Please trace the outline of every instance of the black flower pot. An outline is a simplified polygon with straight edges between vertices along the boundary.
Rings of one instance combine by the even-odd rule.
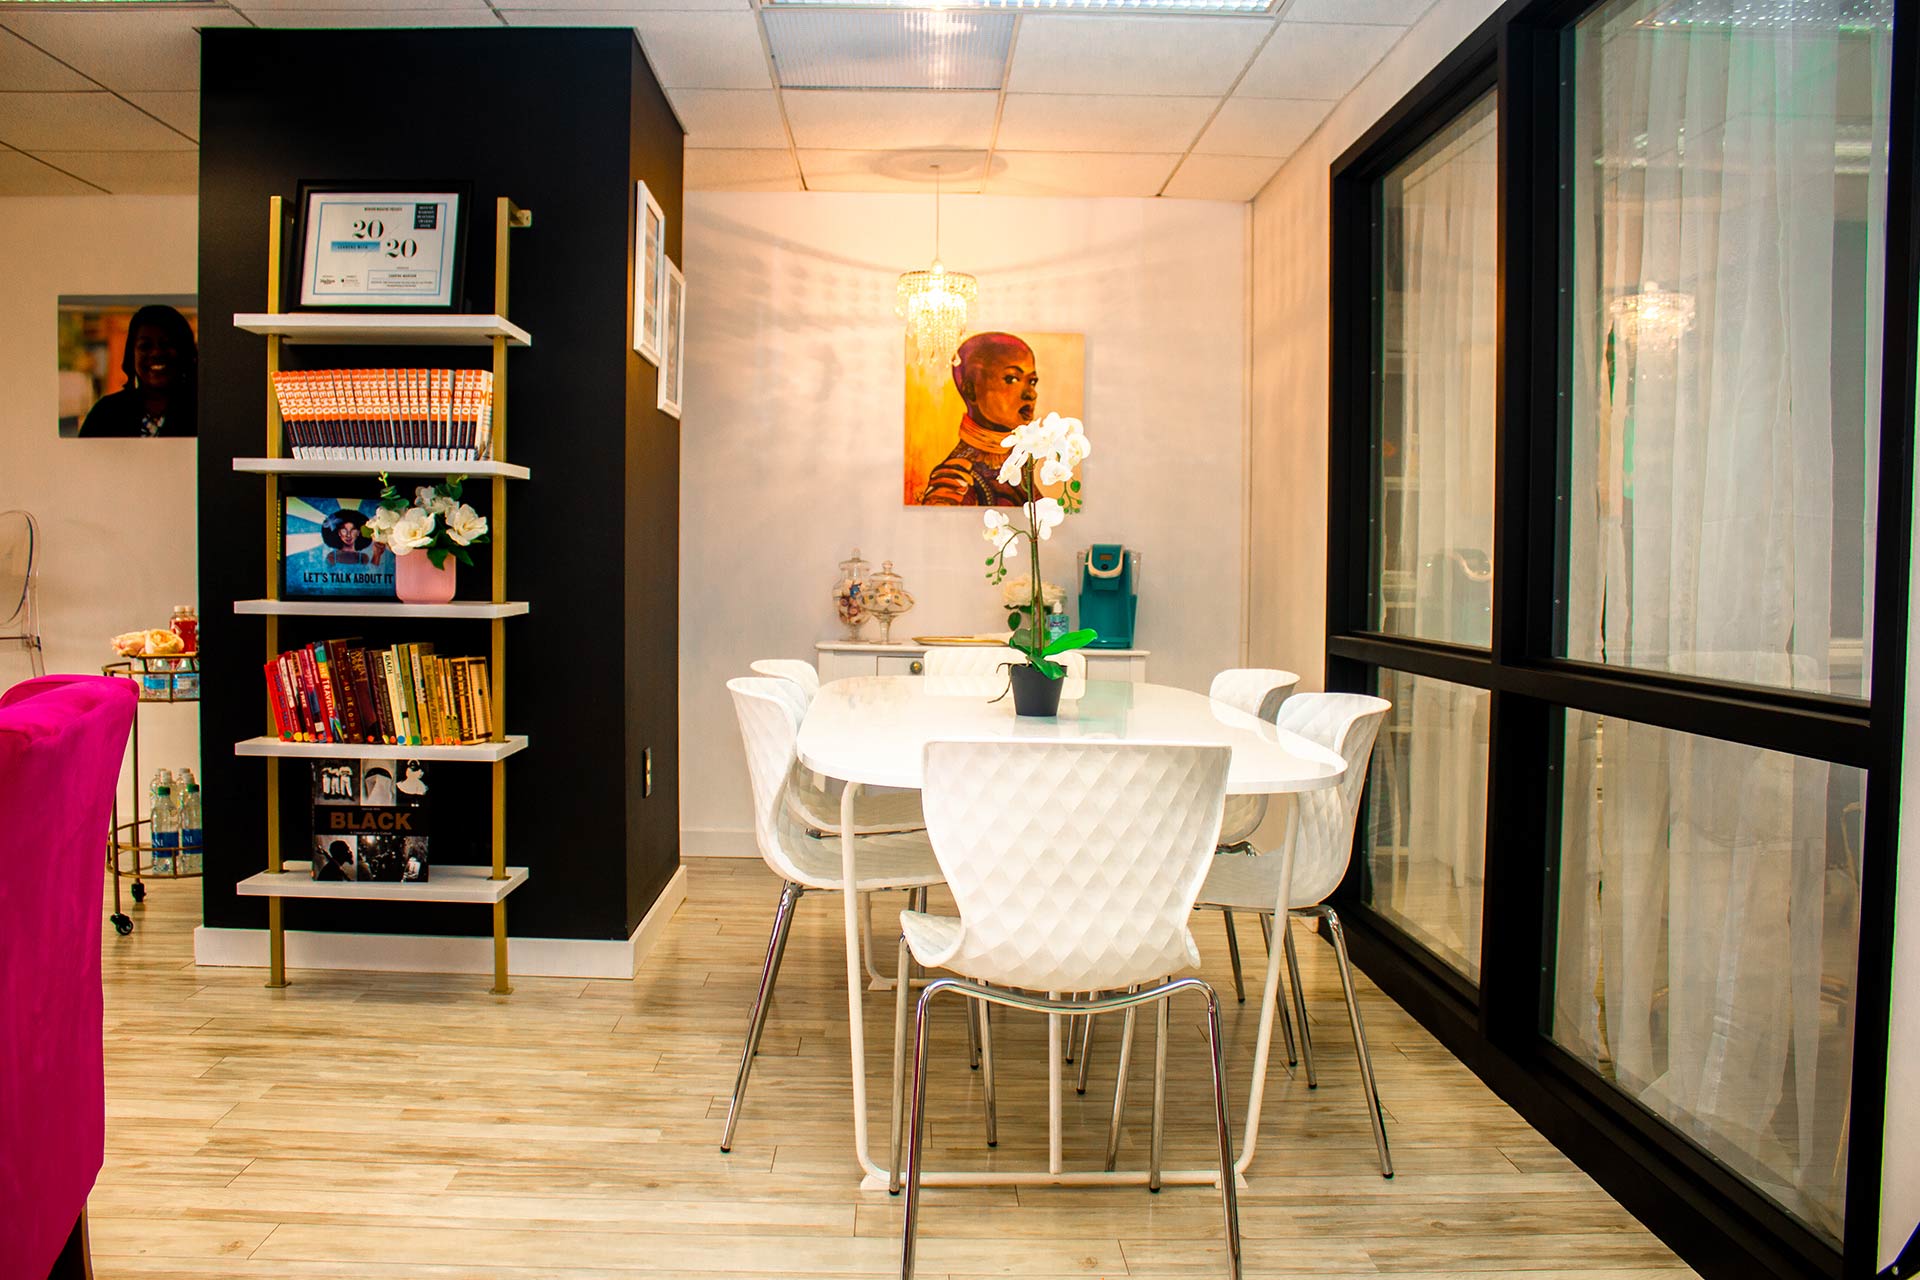
[[[1059,679],[1049,678],[1032,665],[1023,663],[1012,665],[1009,670],[1016,714],[1020,716],[1051,717],[1058,714],[1063,682]]]

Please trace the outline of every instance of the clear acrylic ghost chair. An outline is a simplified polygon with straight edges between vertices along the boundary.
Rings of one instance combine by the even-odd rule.
[[[0,644],[20,644],[25,648],[32,673],[36,676],[44,675],[44,663],[37,608],[36,524],[28,511],[14,510],[0,513]]]
[[[1222,670],[1211,682],[1209,697],[1268,722],[1273,722],[1280,707],[1298,686],[1298,674],[1280,669],[1242,668]],[[1221,851],[1246,852],[1251,846],[1247,843],[1267,815],[1268,795],[1229,796],[1223,821],[1220,843]],[[1245,989],[1233,912],[1222,911],[1237,1000],[1244,1003]],[[1283,1020],[1290,1065],[1294,1060],[1292,1029]],[[1285,1019],[1285,1005],[1280,1006]]]
[[[1027,660],[1024,654],[1010,647],[1001,645],[938,645],[928,647],[923,659],[923,674],[930,676],[992,676],[1001,674],[1001,667],[1006,664],[1025,664]],[[1054,660],[1066,669],[1068,679],[1085,681],[1086,663],[1084,654],[1077,650],[1058,655]]]
[[[1191,989],[1205,995],[1220,1164],[1220,1181],[1231,1276],[1240,1276],[1240,1241],[1217,998],[1204,980],[1166,977],[1197,966],[1200,957],[1190,929],[1193,907],[1217,843],[1230,750],[1214,745],[1004,741],[934,742],[925,747],[923,794],[933,848],[960,912],[957,920],[906,911],[901,918],[904,945],[923,966],[959,975],[931,981],[918,999],[905,1185],[902,1277],[913,1276],[925,1121],[929,1005],[948,991],[978,1002],[1052,1014],[1116,1011],[1155,1004],[1159,1034],[1156,1053],[1164,1063],[1171,997]],[[1156,1088],[1149,1188],[1159,1189],[1164,1072]],[[1070,1004],[1063,995],[1105,991],[1124,993]]]
[[[796,685],[784,679],[743,677],[728,681],[739,722],[753,791],[756,839],[762,858],[783,883],[757,997],[753,1006],[720,1150],[729,1151],[798,900],[805,892],[901,890],[919,891],[923,903],[926,888],[942,881],[925,834],[899,833],[856,837],[856,884],[844,882],[840,839],[811,835],[788,802],[797,756],[797,737],[807,701]]]
[[[1326,900],[1345,876],[1351,856],[1358,807],[1377,733],[1392,704],[1385,700],[1360,694],[1308,693],[1291,696],[1278,711],[1277,726],[1339,753],[1348,765],[1338,787],[1298,795],[1299,813],[1289,902],[1290,915],[1324,918],[1341,978],[1364,1089],[1364,1098],[1384,1178],[1394,1174],[1341,921]],[[1201,906],[1255,912],[1267,929],[1280,907],[1281,858],[1261,856],[1255,851],[1248,855],[1229,854],[1214,859],[1198,901]],[[1310,1087],[1317,1087],[1297,956],[1290,928],[1280,928],[1300,1031],[1300,1053]]]

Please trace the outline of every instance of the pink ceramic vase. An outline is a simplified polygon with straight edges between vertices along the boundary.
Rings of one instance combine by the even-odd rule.
[[[395,594],[401,602],[413,604],[444,604],[454,598],[457,562],[450,553],[439,569],[434,568],[426,550],[419,549],[395,557]]]

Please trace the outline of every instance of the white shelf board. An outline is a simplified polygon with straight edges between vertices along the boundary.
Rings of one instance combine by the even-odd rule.
[[[490,346],[493,337],[506,337],[510,346],[531,346],[529,333],[500,315],[345,313],[292,313],[236,313],[234,324],[244,331],[265,336],[280,336],[288,343],[322,345],[382,345]]]
[[[235,615],[321,616],[334,617],[473,619],[504,618],[528,614],[530,607],[527,601],[485,602],[478,601],[437,604],[415,604],[375,601],[290,600],[251,599],[234,601]]]
[[[268,736],[250,738],[235,743],[234,754],[241,757],[281,757],[315,759],[416,759],[421,760],[490,762],[502,760],[528,747],[527,735],[508,735],[504,741],[460,746],[345,743],[290,742]]]
[[[530,879],[526,867],[506,867],[506,879],[492,880],[490,867],[461,865],[431,866],[426,882],[323,881],[311,879],[311,862],[287,861],[281,873],[261,872],[239,881],[234,890],[241,896],[440,902],[488,904],[498,902]]]
[[[518,479],[530,479],[530,468],[493,460],[426,461],[397,458],[353,460],[250,457],[236,457],[231,464],[235,472],[262,474],[323,475],[376,475],[386,472],[401,476],[436,475],[499,476]]]

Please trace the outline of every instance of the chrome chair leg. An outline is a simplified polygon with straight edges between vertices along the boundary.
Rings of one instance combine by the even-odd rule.
[[[1393,1168],[1374,1076],[1344,938],[1344,932],[1336,911],[1322,903],[1315,911],[1327,920],[1330,936],[1336,956],[1346,1000],[1365,1093],[1365,1100],[1377,1147],[1382,1177],[1393,1178]]]
[[[1076,1086],[1076,1094],[1085,1095],[1088,1084],[1095,1017],[1090,1013],[1083,1018],[1082,1038],[1079,1052],[1080,1058]]]
[[[1156,1003],[1155,1069],[1150,1148],[1149,1191],[1156,1193],[1160,1190],[1164,1139],[1164,1121],[1167,1053],[1170,1019],[1170,1000],[1163,998]]]
[[[1074,1061],[1074,1049],[1077,1027],[1077,1020],[1075,1015],[1068,1013],[1063,1020],[1062,1062],[1071,1065]],[[1068,993],[1064,998],[1068,1004],[1074,1003],[1078,998]]]
[[[1227,944],[1232,967],[1236,998],[1239,1003],[1245,1003],[1245,992],[1241,958],[1237,942],[1237,934],[1232,911],[1224,908],[1222,913]]]
[[[926,1084],[929,1061],[928,1047],[929,1003],[938,992],[953,983],[949,980],[937,980],[924,989],[918,1003],[915,1028],[913,1090],[909,1131],[906,1149],[905,1188],[902,1245],[902,1280],[912,1280],[914,1273],[925,1121]]]
[[[1220,1020],[1217,998],[1210,987],[1202,987],[1206,995],[1209,1045],[1215,1106],[1222,1200],[1229,1259],[1229,1280],[1242,1280],[1242,1254],[1238,1215],[1235,1163],[1232,1146],[1229,1106],[1222,1052]]]
[[[971,1070],[979,1070],[981,1063],[981,1049],[978,1029],[975,1019],[975,1010],[970,1002],[967,1008],[966,1024],[969,1058],[969,1066]]]
[[[1282,937],[1292,989],[1294,1003],[1299,1021],[1299,1047],[1309,1089],[1317,1089],[1317,1077],[1314,1066],[1310,1031],[1304,1000],[1304,988],[1300,974],[1290,921],[1282,929]]]
[[[1287,1059],[1287,1065],[1291,1068],[1297,1066],[1298,1059],[1287,993],[1283,990],[1274,993]],[[1271,957],[1272,941],[1272,918],[1270,913],[1262,912],[1259,916],[1266,953]]]
[[[981,1067],[983,1074],[986,1145],[990,1148],[997,1147],[997,1110],[991,1022],[991,1003],[983,1000],[974,1002],[978,1007],[981,1053]]]
[[[783,886],[763,968],[762,978],[752,1011],[720,1148],[723,1153],[730,1151],[753,1060],[757,1053],[773,989],[784,954],[795,908],[804,891],[798,883],[787,882]]]
[[[1124,1014],[1113,1107],[1104,1168],[1111,1172],[1116,1166],[1122,1119],[1124,1111],[1136,1017],[1136,1009],[1128,1008]],[[1128,994],[1138,993],[1137,985],[1129,988]]]

